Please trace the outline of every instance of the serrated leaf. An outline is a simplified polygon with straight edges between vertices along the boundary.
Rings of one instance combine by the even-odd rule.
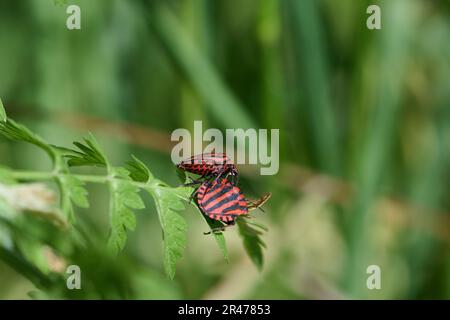
[[[144,209],[145,207],[145,205],[142,199],[139,195],[138,193],[132,193],[136,191],[140,190],[138,189],[128,192],[125,192],[124,195],[125,199],[124,200],[124,204],[129,207],[133,209]]]
[[[13,120],[9,119],[4,119],[7,121],[0,121],[0,133],[9,139],[17,141],[21,141],[30,143],[35,145],[47,152],[47,153],[54,161],[55,157],[55,153],[51,146],[43,139],[29,130],[29,129],[22,125],[17,123]]]
[[[81,208],[89,208],[88,193],[85,187],[85,183],[74,176],[70,175],[65,175],[61,177],[61,180],[68,191],[71,201],[76,205]]]
[[[189,202],[193,201],[192,197],[192,193],[193,193],[195,189],[191,187],[179,187],[173,189],[176,195],[185,201]],[[213,235],[227,263],[229,262],[228,252],[227,250],[226,241],[223,233],[214,232]],[[202,217],[211,229],[218,228],[222,226],[222,225],[219,221],[213,220],[206,216],[202,214],[202,212],[196,207],[197,211]]]
[[[243,240],[243,244],[246,251],[248,255],[257,268],[261,271],[263,266],[263,248],[265,248],[265,245],[260,236],[263,233],[251,227],[244,219],[238,218],[237,223],[240,235]]]
[[[55,155],[54,172],[59,174],[55,175],[55,179],[58,184],[60,191],[61,207],[62,211],[71,222],[75,222],[75,212],[73,204],[81,208],[89,208],[88,192],[85,186],[85,182],[70,174],[69,166],[64,159],[69,155],[77,155],[78,152],[65,148],[53,145],[50,145]]]
[[[136,157],[133,155],[131,160],[126,163],[127,167],[127,169],[130,173],[130,177],[135,181],[142,182],[148,182],[154,179],[152,174],[146,165]]]
[[[178,261],[183,255],[187,240],[186,236],[187,228],[187,224],[185,220],[177,211],[180,211],[184,209],[184,205],[182,201],[176,193],[174,188],[160,187],[147,189],[153,197],[155,202],[163,232],[164,252],[164,266],[166,273],[170,279],[174,278],[176,270],[176,265]]]
[[[120,251],[124,248],[127,238],[127,231],[129,230],[133,231],[136,226],[136,219],[132,209],[143,209],[145,206],[139,194],[140,189],[133,184],[129,176],[129,171],[123,168],[112,168],[112,181],[110,184],[110,215],[111,231],[108,243],[109,248],[112,252],[116,253]]]
[[[68,158],[68,164],[70,167],[77,166],[96,166],[105,167],[109,165],[104,154],[101,150],[95,138],[92,134],[88,134],[90,135],[84,139],[84,144],[79,142],[74,142],[74,145],[81,151],[71,150],[65,154],[65,157]]]
[[[261,229],[266,232],[268,232],[268,227],[262,224],[252,221],[247,221],[247,224],[254,226]]]
[[[6,122],[7,120],[6,112],[4,108],[3,103],[0,97],[0,122]]]
[[[190,187],[180,187],[176,188],[172,188],[173,191],[177,196],[186,201],[191,201],[191,197],[194,190],[194,188]]]

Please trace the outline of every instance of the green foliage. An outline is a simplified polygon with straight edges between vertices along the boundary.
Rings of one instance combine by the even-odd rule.
[[[228,127],[237,127],[248,128],[255,127],[255,123],[241,105],[239,101],[230,92],[218,75],[216,71],[209,61],[198,51],[193,42],[185,32],[170,9],[165,6],[156,5],[149,3],[148,13],[152,14],[152,20],[156,27],[155,29],[159,34],[164,43],[193,84],[199,93],[207,103],[210,112],[217,120],[221,121]],[[223,110],[228,110],[224,114]]]
[[[177,167],[176,169],[176,173],[179,180],[183,183],[185,183],[187,178],[185,171]]]
[[[61,180],[63,187],[67,192],[70,199],[74,204],[81,208],[89,208],[88,192],[85,187],[86,183],[81,180],[73,175],[62,175]]]
[[[55,179],[60,189],[61,207],[63,214],[72,222],[75,218],[75,214],[74,209],[72,203],[76,205],[81,208],[89,208],[89,202],[87,197],[88,193],[85,187],[85,183],[76,177],[65,172],[65,174],[61,174],[57,175],[54,179]]]
[[[91,133],[85,140],[84,138],[85,144],[78,142],[74,142],[74,145],[81,151],[73,151],[73,155],[72,153],[65,156],[69,159],[67,164],[72,167],[75,166],[93,166],[106,167],[108,164],[106,158],[100,149],[97,142]]]
[[[5,110],[3,104],[2,100],[0,98],[0,121],[2,122],[6,122],[7,119]]]
[[[154,180],[153,176],[148,168],[144,163],[134,156],[132,156],[132,160],[131,160],[126,163],[127,165],[127,169],[128,169],[130,173],[130,177],[135,181],[140,182],[149,182],[149,180]]]
[[[212,236],[213,235],[218,246],[221,251],[226,262],[230,261],[229,260],[225,237],[222,232],[212,232]],[[188,202],[193,202],[192,195],[194,190],[191,188],[185,187],[183,188],[177,188],[176,194],[182,199]],[[201,213],[201,212],[197,206],[195,206],[196,210],[208,225],[211,231],[212,230],[223,226],[221,222],[211,219],[205,215]],[[181,170],[177,169],[177,174],[180,180],[184,183],[186,180],[186,174]]]
[[[37,135],[33,133],[28,129],[24,126],[17,123],[13,120],[7,118],[5,113],[4,121],[0,121],[0,133],[11,140],[27,142],[35,145],[39,147],[48,153],[50,157],[54,160],[55,154],[51,146],[41,138]]]
[[[109,248],[116,253],[123,249],[125,245],[127,237],[127,230],[133,231],[136,226],[136,220],[134,214],[130,209],[144,209],[145,206],[139,194],[139,187],[132,184],[132,181],[127,170],[123,168],[112,168],[112,179],[110,185],[110,198],[111,234],[108,243]]]
[[[254,224],[247,221],[243,218],[239,218],[237,221],[240,236],[242,237],[245,249],[247,253],[251,259],[258,269],[258,270],[262,270],[263,266],[263,248],[265,248],[265,244],[261,238],[262,232],[252,227],[250,224],[257,226],[266,230],[264,226]]]
[[[163,230],[164,254],[164,265],[166,272],[170,278],[173,278],[175,274],[175,269],[177,261],[182,257],[186,242],[186,238],[187,224],[185,220],[177,211],[181,211],[185,208],[179,197],[175,194],[171,188],[161,187],[152,189],[148,189],[148,190],[155,200],[160,222]]]
[[[82,31],[66,31],[64,7],[54,6],[67,0],[33,1],[1,1],[0,36],[4,44],[0,53],[0,88],[5,102],[10,102],[8,116],[26,121],[52,142],[67,141],[89,129],[103,134],[116,160],[132,153],[145,155],[155,177],[175,184],[174,168],[169,161],[168,132],[176,128],[192,129],[193,120],[203,120],[203,128],[236,128],[242,126],[280,129],[280,173],[273,177],[259,177],[249,168],[241,167],[241,184],[248,197],[272,190],[271,208],[264,215],[271,223],[272,238],[264,239],[271,251],[270,260],[264,259],[264,273],[254,277],[252,268],[235,273],[241,267],[234,243],[229,266],[215,260],[218,252],[205,252],[216,238],[225,239],[239,229],[239,225],[216,235],[192,235],[198,243],[184,259],[175,281],[161,281],[151,291],[171,293],[162,297],[201,299],[206,297],[260,299],[344,299],[450,299],[449,213],[450,209],[449,149],[450,117],[450,41],[449,1],[371,1],[289,0],[240,1],[236,0],[113,1],[74,0],[82,9]],[[105,213],[109,197],[106,170],[93,170],[89,167],[67,168],[67,158],[56,157],[59,163],[44,173],[6,170],[1,182],[48,180],[52,188],[61,179],[59,215],[75,228],[84,227],[89,240],[103,246],[110,221]],[[133,242],[126,245],[127,252],[112,258],[111,267],[121,266],[123,278],[101,263],[110,263],[101,247],[96,254],[90,254],[84,238],[77,255],[58,252],[69,261],[92,258],[100,272],[82,275],[93,298],[136,297],[137,284],[156,279],[150,272],[135,278],[136,269],[119,263],[119,258],[137,258],[129,264],[148,270],[162,265],[158,216],[150,198],[148,209],[140,212]],[[0,163],[16,169],[48,165],[34,149],[0,140]],[[24,298],[21,271],[33,279],[39,279],[20,267],[25,259],[8,259],[6,269],[0,260],[0,298]],[[63,192],[67,171],[89,187],[90,210],[82,210]],[[16,226],[22,232],[15,237],[9,221],[2,221],[0,235],[14,256],[21,256],[16,244],[33,233],[23,223]],[[381,290],[366,290],[366,266],[378,263],[384,271]],[[381,7],[382,31],[366,28],[367,6],[377,2]],[[188,205],[200,233],[209,230],[208,219]],[[54,298],[77,296],[67,290],[51,291]],[[0,211],[15,218],[21,214],[0,206]],[[122,284],[120,296],[108,282]],[[62,243],[71,242],[72,232],[67,230]],[[138,186],[146,177],[131,176]],[[73,150],[58,150],[58,153],[74,154]],[[74,212],[77,222],[65,218]]]
[[[224,232],[211,232],[214,237],[223,255],[223,256],[228,263],[229,261],[228,251],[227,247],[225,237],[223,233]],[[222,227],[222,225],[219,221],[211,219],[207,216],[203,214],[199,211],[200,215],[202,216],[209,226],[211,230],[213,230]]]
[[[31,143],[45,150],[53,162],[53,171],[47,173],[43,172],[21,172],[16,174],[19,180],[52,180],[56,182],[60,192],[60,211],[42,214],[38,215],[49,221],[57,221],[56,226],[64,229],[66,225],[64,217],[70,222],[75,222],[75,214],[74,205],[83,208],[89,208],[88,192],[86,188],[86,182],[107,184],[109,190],[110,198],[109,208],[110,214],[110,233],[107,246],[111,253],[116,254],[125,248],[128,232],[136,229],[136,218],[133,211],[144,209],[145,205],[139,194],[140,190],[145,190],[154,200],[162,230],[164,251],[164,268],[169,279],[174,278],[178,261],[182,258],[187,239],[187,223],[181,213],[184,209],[184,202],[190,202],[193,188],[187,187],[172,188],[154,177],[150,170],[144,163],[134,156],[127,162],[125,167],[112,167],[92,134],[85,138],[83,143],[79,142],[74,143],[78,150],[51,145],[25,127],[7,118],[5,113],[0,124],[0,133],[9,139]],[[260,247],[262,243],[260,239],[249,226],[245,225],[244,244],[250,256],[260,269],[262,265],[262,251]],[[38,242],[21,241],[19,247],[31,260],[35,260],[42,255],[41,246]],[[106,175],[82,175],[73,173],[70,168],[78,166],[105,167]],[[228,254],[225,239],[223,233],[212,233],[226,261],[228,261]],[[5,168],[0,170],[0,181],[4,183],[10,183],[14,182],[15,171]],[[210,219],[202,214],[197,210],[211,229],[220,227],[222,223]],[[40,269],[46,269],[45,264],[41,264]]]

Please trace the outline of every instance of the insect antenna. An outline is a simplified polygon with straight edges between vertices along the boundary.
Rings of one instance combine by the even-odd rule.
[[[262,208],[263,205],[270,199],[271,195],[271,193],[268,193],[259,199],[253,200],[247,200],[247,206],[249,211],[256,210],[254,209],[259,209],[263,212],[265,212]]]

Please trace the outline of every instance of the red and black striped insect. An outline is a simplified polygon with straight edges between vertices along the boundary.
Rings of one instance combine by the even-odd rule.
[[[178,168],[191,173],[197,174],[201,176],[201,178],[208,178],[215,177],[215,181],[216,180],[225,175],[226,176],[230,175],[233,179],[232,180],[235,186],[237,182],[238,172],[237,167],[233,163],[229,157],[224,153],[206,153],[204,154],[196,155],[182,161],[177,165]]]
[[[266,203],[271,196],[269,192],[259,199],[250,201],[246,199],[240,188],[229,182],[225,177],[220,180],[204,181],[199,188],[195,191],[197,204],[201,212],[210,218],[221,222],[225,225],[213,229],[205,234],[223,231],[226,227],[234,225],[236,220],[239,216],[243,216],[247,217],[249,211],[256,210]]]
[[[196,194],[197,194],[196,198],[198,206],[202,213],[208,216],[212,219],[220,221],[230,225],[234,224],[235,219],[240,215],[248,214],[247,201],[239,188],[231,183],[224,177],[220,180],[206,181],[197,189]]]

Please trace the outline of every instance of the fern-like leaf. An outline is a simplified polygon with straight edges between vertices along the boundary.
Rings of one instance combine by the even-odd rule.
[[[212,232],[213,235],[218,246],[222,253],[224,258],[227,263],[229,262],[228,252],[225,237],[222,232]],[[178,187],[180,188],[173,189],[176,195],[185,201],[188,202],[194,201],[191,198],[194,188],[190,187]],[[218,221],[211,219],[205,215],[196,207],[197,211],[200,215],[205,221],[208,225],[211,230],[224,226]]]
[[[127,168],[130,173],[130,177],[135,181],[143,183],[148,183],[147,191],[151,194],[154,199],[163,233],[164,257],[164,267],[167,275],[171,280],[175,277],[176,265],[178,261],[183,255],[187,239],[186,238],[187,225],[185,219],[177,212],[184,210],[184,206],[183,201],[189,198],[192,192],[192,188],[171,188],[160,181],[155,179],[147,166],[141,161],[133,156],[131,160],[127,162]]]
[[[101,150],[96,140],[91,133],[88,137],[84,138],[84,144],[79,142],[74,142],[74,144],[80,151],[71,150],[71,154],[66,154],[65,157],[69,159],[67,164],[71,167],[76,166],[92,166],[107,167],[108,163],[104,154]]]
[[[261,271],[263,266],[263,248],[265,248],[265,244],[262,240],[260,236],[262,232],[251,227],[247,221],[243,218],[237,218],[237,224],[239,229],[239,233],[243,240],[244,247],[247,253],[257,268]]]
[[[126,163],[127,166],[127,170],[130,172],[130,176],[134,181],[147,183],[148,182],[152,180],[153,180],[153,176],[149,169],[148,168],[144,163],[134,156],[132,156],[132,160],[131,160]]]
[[[75,176],[71,175],[66,175],[61,178],[64,184],[68,191],[71,201],[76,205],[81,208],[89,208],[88,193],[85,187],[85,182],[82,181]]]
[[[164,265],[166,273],[170,279],[174,279],[176,268],[176,264],[183,255],[187,239],[186,235],[187,229],[187,224],[185,220],[178,212],[184,210],[184,205],[182,200],[177,196],[175,191],[176,189],[164,187],[157,187],[155,188],[149,188],[148,190],[155,200],[159,218],[163,231],[164,253]]]
[[[111,230],[108,242],[108,247],[112,252],[116,253],[123,249],[125,245],[127,237],[127,230],[133,231],[136,226],[136,219],[132,209],[144,209],[145,206],[139,194],[140,189],[131,183],[132,181],[129,177],[129,171],[123,168],[112,168],[112,178],[110,184],[110,208]]]
[[[30,143],[35,145],[42,149],[55,161],[55,154],[52,148],[47,142],[37,135],[33,133],[27,128],[11,119],[7,119],[5,114],[2,118],[3,121],[0,121],[0,133],[9,139],[17,141],[21,141]],[[4,112],[4,109],[1,110]]]
[[[70,149],[51,145],[25,127],[8,118],[0,99],[0,134],[12,140],[23,141],[36,145],[46,151],[51,158],[53,163],[52,171],[47,173],[36,173],[30,172],[30,176],[39,178],[57,181],[60,191],[61,210],[55,211],[54,219],[63,221],[66,228],[66,220],[70,222],[74,221],[74,205],[84,208],[89,206],[87,189],[85,187],[85,182],[95,182],[106,183],[110,190],[110,220],[111,228],[107,246],[116,253],[124,248],[127,237],[127,232],[136,228],[136,220],[133,209],[144,209],[144,204],[138,192],[143,189],[150,193],[155,201],[158,215],[163,232],[164,258],[164,268],[169,278],[174,279],[177,262],[182,258],[186,243],[187,224],[184,218],[179,212],[183,210],[185,201],[189,202],[193,189],[189,187],[181,188],[172,188],[163,182],[155,178],[147,166],[134,156],[127,162],[126,169],[112,167],[93,136],[89,135],[83,142],[75,142],[76,149]],[[90,176],[72,174],[69,168],[76,166],[97,166],[106,168],[107,175]],[[14,176],[10,170],[0,168],[0,181],[4,184],[14,183],[14,177],[20,179],[27,179],[26,173],[22,172]],[[213,235],[227,260],[228,256],[224,237],[222,233],[217,233]],[[211,229],[219,226],[217,221],[213,221],[201,214]],[[68,219],[64,219],[59,216],[59,212],[63,212]],[[180,179],[187,180],[183,172]],[[248,240],[249,245],[256,242]]]
[[[61,208],[67,219],[73,223],[75,220],[75,212],[72,203],[81,208],[89,208],[88,196],[88,192],[85,186],[85,182],[82,181],[74,175],[70,174],[69,166],[65,160],[70,155],[74,154],[73,150],[51,145],[56,155],[56,160],[54,166],[54,172],[58,173],[55,178],[60,190]]]

